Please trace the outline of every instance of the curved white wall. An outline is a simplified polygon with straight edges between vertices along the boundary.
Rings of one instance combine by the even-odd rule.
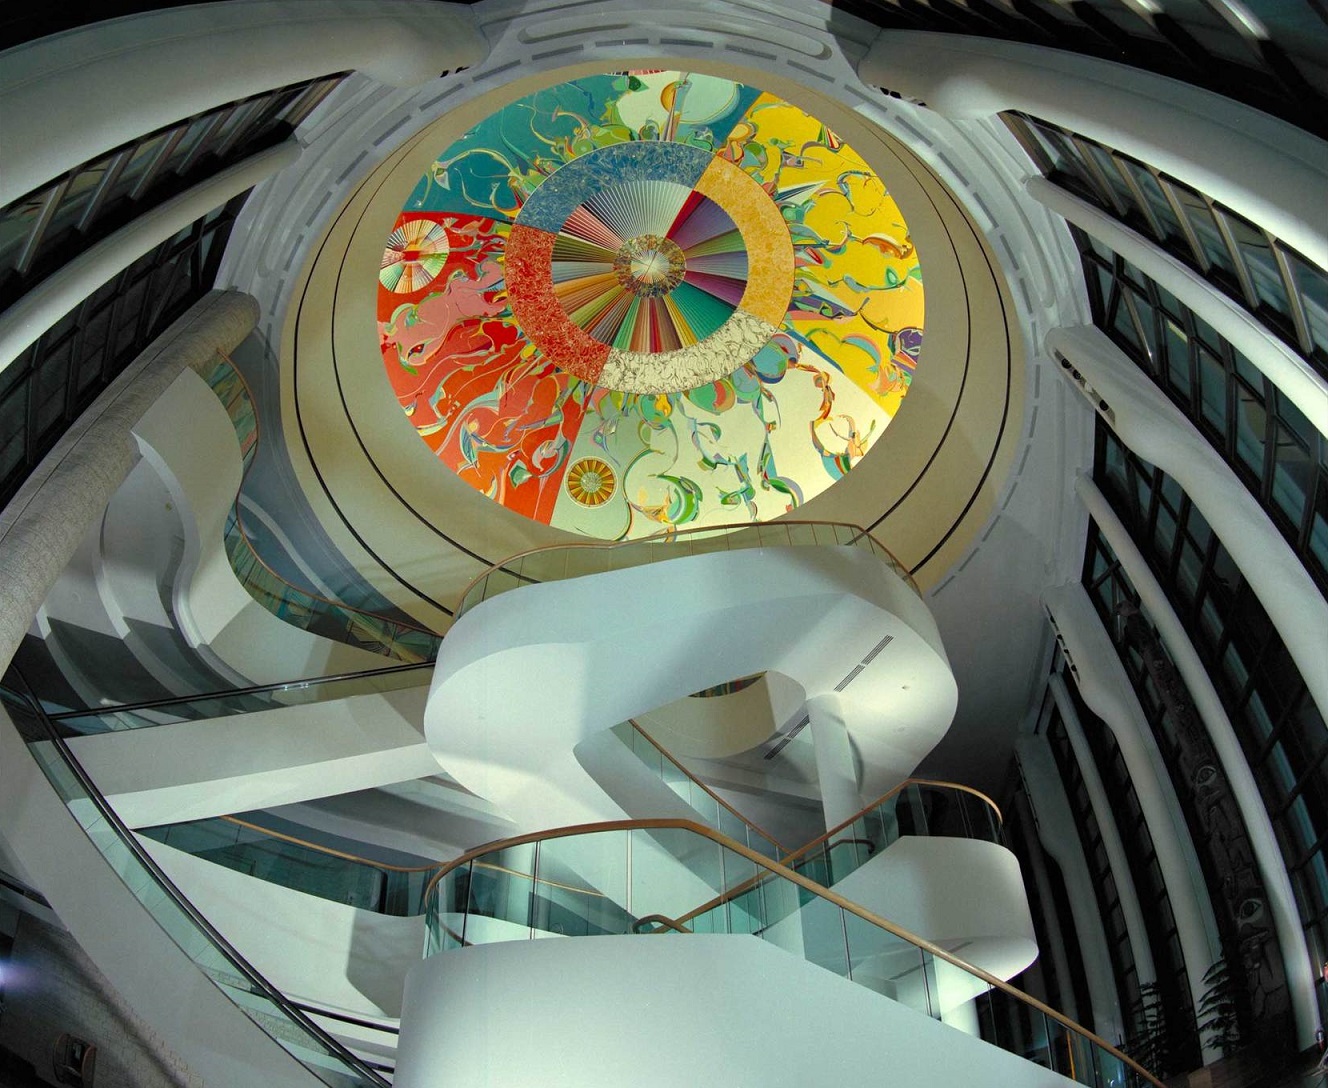
[[[446,771],[474,792],[493,801],[524,830],[622,816],[572,752],[585,737],[697,690],[759,671],[779,671],[800,684],[809,698],[842,690],[841,709],[863,770],[859,788],[865,796],[877,796],[906,777],[948,729],[957,700],[956,685],[930,613],[924,604],[884,562],[863,548],[805,546],[753,549],[691,556],[587,577],[525,586],[479,604],[454,625],[440,650],[425,718],[426,737]]]
[[[811,1085],[878,1088],[886,1081],[923,1088],[953,1088],[958,1085],[1000,1085],[1004,1088],[1067,1088],[1072,1082],[750,936],[681,936],[615,936],[510,942],[439,953],[415,967],[408,977],[395,1083],[398,1088],[437,1088],[441,1083],[562,1088],[608,1085],[660,1088],[723,1084],[727,1088],[806,1088]]]
[[[186,370],[133,428],[142,454],[159,473],[175,501],[184,525],[186,544],[178,582],[174,589],[174,613],[187,640],[205,654],[216,669],[230,675],[238,685],[272,683],[302,677],[379,668],[391,663],[383,656],[313,634],[280,620],[249,594],[232,569],[224,543],[224,526],[244,474],[238,441],[226,409],[199,375]]]

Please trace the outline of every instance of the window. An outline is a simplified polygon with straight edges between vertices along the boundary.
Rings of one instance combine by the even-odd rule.
[[[1324,841],[1328,834],[1328,728],[1306,689],[1304,680],[1258,599],[1219,540],[1180,489],[1166,475],[1129,452],[1103,422],[1098,425],[1095,479],[1159,580],[1214,684],[1251,768],[1276,831],[1296,893],[1312,954],[1320,961],[1328,955],[1320,939],[1328,912],[1328,887],[1318,877],[1325,870]],[[1122,601],[1137,605],[1137,597],[1101,533],[1092,526],[1084,582],[1119,648],[1129,646],[1118,621]],[[1137,654],[1123,653],[1123,660],[1150,718],[1161,722],[1171,713],[1161,705]]]
[[[1106,256],[1084,233],[1071,228],[1084,263],[1094,321],[1157,384],[1202,433],[1260,503],[1321,588],[1328,593],[1328,565],[1325,561],[1324,503],[1328,503],[1328,438],[1318,433],[1295,404],[1273,386],[1257,368],[1209,325],[1119,255]]]
[[[94,399],[163,330],[212,286],[230,228],[247,195],[242,194],[144,255],[53,326],[0,373],[0,507],[8,502],[34,467]],[[206,262],[196,259],[205,246],[209,254]]]
[[[1079,196],[1153,241],[1211,282],[1217,288],[1247,310],[1328,379],[1328,271],[1319,268],[1267,232],[1221,204],[1141,162],[1087,138],[1028,115],[1007,112],[1005,120],[1046,178]]]
[[[51,273],[148,210],[220,170],[284,139],[341,80],[340,75],[281,88],[225,105],[147,135],[71,172],[0,210],[0,308],[7,307]]]

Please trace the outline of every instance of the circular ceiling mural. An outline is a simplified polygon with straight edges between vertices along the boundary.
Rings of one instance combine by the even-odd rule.
[[[631,72],[582,78],[520,98],[480,123],[445,150],[416,186],[385,245],[379,274],[378,315],[383,364],[406,417],[444,466],[497,503],[547,525],[609,540],[645,536],[670,527],[770,520],[798,507],[846,474],[877,440],[907,394],[922,343],[923,291],[919,263],[901,214],[873,169],[822,123],[779,97],[719,77],[678,72]]]

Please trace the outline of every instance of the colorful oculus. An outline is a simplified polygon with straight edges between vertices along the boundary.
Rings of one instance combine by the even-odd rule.
[[[611,540],[646,535],[671,527],[767,520],[794,510],[851,470],[877,440],[911,384],[921,345],[923,294],[919,263],[898,208],[871,167],[821,122],[776,96],[719,77],[679,72],[633,72],[587,77],[512,102],[452,143],[417,184],[388,241],[381,265],[378,315],[384,364],[408,420],[445,466],[494,501],[545,524]]]

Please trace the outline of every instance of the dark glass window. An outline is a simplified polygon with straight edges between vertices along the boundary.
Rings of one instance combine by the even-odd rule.
[[[0,507],[9,501],[34,467],[97,396],[160,333],[212,287],[230,228],[247,195],[243,193],[155,248],[96,291],[52,327],[0,373]],[[207,260],[198,259],[206,249]]]
[[[1106,938],[1121,1009],[1127,1017],[1140,1004],[1140,991],[1134,956],[1125,924],[1115,875],[1112,871],[1097,818],[1062,716],[1054,698],[1049,693],[1043,711],[1046,733],[1075,819],[1076,827],[1092,879]],[[1181,963],[1181,992],[1187,994],[1188,984]],[[1154,910],[1158,905],[1150,899],[1147,909]],[[1169,903],[1163,912],[1170,918]]]
[[[1155,382],[1200,430],[1260,503],[1321,588],[1328,593],[1324,507],[1328,500],[1328,438],[1318,433],[1301,411],[1237,350],[1206,323],[1119,255],[1104,256],[1083,232],[1071,228],[1084,263],[1094,321]]]
[[[1104,424],[1098,430],[1095,478],[1158,578],[1213,681],[1254,775],[1275,828],[1316,963],[1328,957],[1322,934],[1328,914],[1328,886],[1325,882],[1324,838],[1328,831],[1328,726],[1306,690],[1305,682],[1259,600],[1224,547],[1185,494],[1165,474],[1130,453]],[[1119,615],[1119,601],[1137,598],[1098,529],[1091,529],[1085,581],[1105,621]],[[1107,626],[1123,638],[1118,622],[1110,620]],[[1126,670],[1142,681],[1137,667]]]
[[[1245,308],[1324,376],[1328,378],[1328,274],[1261,228],[1203,194],[1138,161],[1077,134],[1024,114],[1006,113],[1006,122],[1047,178],[1078,195],[1160,245]]]
[[[0,209],[0,308],[6,307],[71,260],[140,215],[222,169],[286,138],[298,123],[341,81],[341,74],[281,88],[217,108],[137,139]]]

